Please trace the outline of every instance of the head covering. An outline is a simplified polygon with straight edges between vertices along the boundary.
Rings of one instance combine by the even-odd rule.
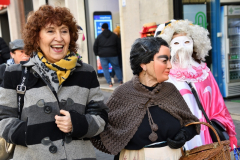
[[[10,51],[13,52],[15,50],[20,49],[18,50],[23,50],[24,48],[24,43],[22,39],[17,39],[11,42],[9,42]]]
[[[156,22],[150,22],[152,23],[147,23],[143,24],[142,31],[140,31],[141,37],[141,38],[146,37],[154,36],[154,33],[157,27]]]
[[[103,23],[101,27],[101,28],[106,29],[108,29],[108,24],[107,23]]]
[[[177,20],[172,19],[174,20],[171,20],[159,25],[158,26],[155,32],[154,37],[156,37],[161,34],[162,30],[169,24]]]
[[[117,32],[119,36],[120,34],[120,26],[117,26],[113,31],[113,32]]]
[[[193,46],[194,50],[197,54],[197,58],[204,61],[206,56],[208,56],[208,51],[212,49],[211,44],[209,37],[208,38],[209,33],[206,29],[198,25],[195,25],[191,23],[193,22],[186,20],[171,20],[167,22],[158,26],[157,30],[156,28],[155,36],[161,37],[162,38],[168,42],[166,43],[170,44],[171,41],[174,34],[175,33],[185,33],[190,37],[193,39]]]

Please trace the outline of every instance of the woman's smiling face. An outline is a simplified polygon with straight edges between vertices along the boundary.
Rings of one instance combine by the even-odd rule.
[[[39,35],[39,46],[43,53],[45,57],[50,63],[54,63],[59,61],[64,58],[67,54],[69,46],[70,41],[70,37],[69,28],[65,25],[57,26],[53,24],[48,24],[48,25],[40,30]]]

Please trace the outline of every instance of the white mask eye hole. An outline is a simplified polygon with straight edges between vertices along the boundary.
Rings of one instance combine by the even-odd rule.
[[[185,44],[189,44],[191,42],[189,41],[185,41]]]
[[[178,45],[180,43],[178,42],[174,42],[175,45]]]

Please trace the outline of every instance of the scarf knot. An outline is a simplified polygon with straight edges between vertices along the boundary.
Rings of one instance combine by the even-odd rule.
[[[75,54],[71,54],[69,50],[67,54],[64,58],[57,62],[53,63],[48,62],[47,60],[41,52],[39,52],[37,53],[40,60],[50,69],[56,72],[59,81],[59,85],[60,85],[67,79],[71,72],[71,70],[75,68],[78,59],[77,56]]]

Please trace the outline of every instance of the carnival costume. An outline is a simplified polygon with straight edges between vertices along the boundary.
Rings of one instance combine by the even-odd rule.
[[[124,149],[133,150],[140,150],[150,144],[156,142],[165,141],[169,137],[174,137],[179,130],[180,129],[190,122],[199,121],[195,116],[193,116],[187,105],[174,85],[167,82],[159,83],[151,90],[139,82],[139,78],[136,74],[131,80],[116,88],[106,104],[109,108],[109,123],[104,132],[100,134],[100,139],[92,139],[92,142],[96,148],[104,152],[116,155]],[[196,125],[190,130],[185,131],[192,133],[191,138],[200,132],[200,126]],[[157,139],[151,139],[154,137],[151,137],[153,133],[157,134]],[[158,125],[158,129],[154,128],[154,122]],[[164,147],[167,145],[161,145],[157,147]],[[180,151],[180,149],[175,149],[175,151]],[[151,117],[149,121],[147,119]],[[153,123],[150,122],[152,119]],[[194,130],[195,133],[191,132]]]
[[[172,38],[174,34],[179,33],[184,33],[182,40],[189,38],[192,39],[192,50],[190,55],[191,59],[184,59],[185,63],[185,67],[179,67],[174,58],[172,61],[173,68],[171,69],[169,78],[168,82],[173,83],[180,92],[193,114],[202,122],[206,122],[205,118],[201,112],[188,84],[186,83],[191,83],[197,92],[198,96],[205,111],[210,120],[215,119],[221,122],[226,128],[229,135],[231,144],[237,144],[236,134],[235,130],[235,126],[228,110],[225,104],[217,84],[210,70],[205,63],[202,62],[198,63],[192,58],[192,54],[196,54],[196,58],[199,60],[204,61],[206,56],[208,55],[208,52],[211,48],[210,40],[207,35],[209,34],[207,30],[197,25],[193,25],[190,21],[186,20],[174,21],[176,20],[172,20],[164,24],[159,25],[155,35],[160,37],[167,41],[170,45],[172,50],[171,52],[171,56],[174,57],[174,54],[181,50],[179,45],[175,50],[176,45],[182,44],[181,40],[175,40]],[[208,127],[204,126],[201,126],[201,133],[185,144],[185,148],[188,150],[199,146],[207,144],[212,143],[212,140],[210,136]],[[191,40],[186,40],[182,42],[191,43]],[[185,48],[188,44],[183,43],[182,47]]]

